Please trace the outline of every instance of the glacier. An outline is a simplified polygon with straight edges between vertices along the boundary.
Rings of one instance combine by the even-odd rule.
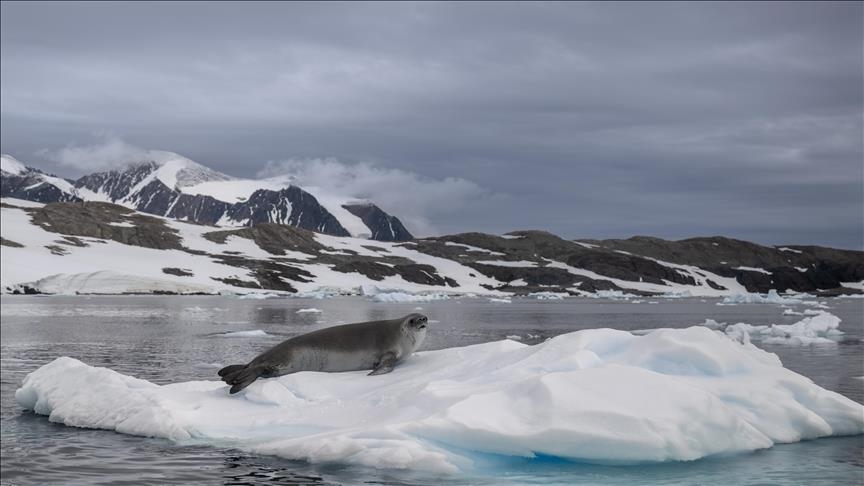
[[[173,440],[183,444],[204,444],[318,463],[339,463],[379,468],[454,473],[476,469],[484,457],[550,457],[601,464],[628,464],[694,460],[709,456],[753,451],[779,444],[829,436],[864,434],[864,406],[814,384],[811,380],[783,367],[778,356],[705,327],[697,326],[684,329],[660,329],[641,336],[612,329],[584,330],[561,335],[532,346],[510,340],[416,353],[387,375],[366,376],[366,372],[329,373],[303,372],[255,382],[238,396],[229,396],[226,385],[218,381],[193,381],[159,385],[62,356],[30,373],[14,395],[19,405],[63,424]]]

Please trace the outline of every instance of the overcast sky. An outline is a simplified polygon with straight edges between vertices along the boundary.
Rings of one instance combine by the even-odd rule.
[[[567,237],[610,238],[642,234],[674,239],[717,234],[770,244],[815,244],[861,249],[864,230],[864,152],[862,145],[864,13],[861,2],[681,3],[224,3],[3,3],[2,8],[0,148],[24,162],[67,177],[109,167],[152,148],[173,151],[233,176],[254,177],[292,171],[311,183],[369,196],[421,234],[542,229]]]

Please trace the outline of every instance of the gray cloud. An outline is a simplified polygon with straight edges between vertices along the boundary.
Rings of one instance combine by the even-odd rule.
[[[153,159],[152,152],[130,144],[115,135],[107,133],[95,134],[99,140],[95,143],[84,145],[68,145],[60,149],[50,149],[46,148],[38,150],[36,154],[58,164],[87,172],[105,171],[122,167],[131,163]]]
[[[454,177],[509,197],[460,199],[461,211],[427,212],[428,224],[443,232],[475,230],[497,232],[529,227],[546,229],[568,237],[620,237],[640,233],[668,237],[721,234],[768,243],[812,243],[861,248],[864,192],[862,135],[864,8],[857,2],[681,3],[345,3],[338,6],[303,3],[3,3],[0,51],[0,143],[3,151],[68,176],[83,165],[60,165],[38,149],[86,144],[94,131],[109,130],[136,146],[169,149],[234,176],[252,176],[269,160],[336,158],[348,167],[361,162],[431,182]]]
[[[261,177],[291,175],[298,186],[320,188],[331,194],[337,194],[359,199],[372,200],[386,211],[397,215],[415,235],[424,236],[440,233],[432,221],[453,216],[467,206],[475,205],[488,206],[504,200],[502,196],[493,194],[468,180],[452,177],[434,179],[401,169],[387,168],[364,162],[348,164],[333,158],[321,159],[294,159],[277,162],[269,162],[257,175]]]

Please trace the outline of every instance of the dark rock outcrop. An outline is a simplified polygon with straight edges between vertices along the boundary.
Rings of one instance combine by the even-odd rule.
[[[167,226],[163,220],[138,213],[130,209],[115,204],[96,202],[80,202],[76,203],[51,203],[39,208],[26,208],[33,222],[44,230],[71,236],[96,238],[115,241],[124,244],[156,249],[182,249],[182,240],[174,229]]]
[[[364,223],[372,232],[371,239],[382,241],[407,241],[414,238],[397,217],[389,215],[375,205],[370,203],[364,203],[362,204],[347,204],[342,207],[361,219]]]
[[[82,201],[77,195],[65,191],[51,182],[59,179],[32,168],[28,168],[28,171],[22,174],[12,174],[4,172],[0,173],[0,197],[7,198],[13,198],[44,203],[55,202],[67,202]],[[68,183],[71,187],[71,181],[59,180]]]

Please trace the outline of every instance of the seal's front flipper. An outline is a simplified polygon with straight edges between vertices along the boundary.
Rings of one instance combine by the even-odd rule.
[[[374,375],[386,374],[392,371],[395,365],[396,361],[396,354],[392,352],[388,352],[380,357],[378,361],[375,365],[372,372],[369,373],[369,376]]]

